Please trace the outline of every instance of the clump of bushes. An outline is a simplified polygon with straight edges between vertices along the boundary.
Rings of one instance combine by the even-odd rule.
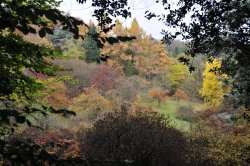
[[[190,121],[188,122],[193,122],[197,120],[197,115],[194,110],[194,107],[193,106],[189,104],[190,105],[182,105],[178,106],[176,113],[176,118],[183,120]]]

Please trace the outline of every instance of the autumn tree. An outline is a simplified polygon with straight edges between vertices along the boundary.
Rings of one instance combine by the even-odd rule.
[[[122,102],[129,102],[131,103],[135,101],[136,99],[137,93],[138,95],[138,91],[137,87],[135,87],[131,81],[125,77],[126,78],[122,78],[117,81],[118,83],[116,84],[118,84],[116,89],[117,93],[117,97],[121,98],[122,100]]]
[[[165,46],[160,42],[148,36],[144,37],[136,43],[141,47],[135,46],[138,54],[139,55],[135,57],[135,63],[137,68],[139,72],[139,75],[146,78],[146,79],[151,80],[155,78],[160,77],[160,78],[165,74],[169,67],[170,63],[171,63],[166,50]]]
[[[138,24],[138,23],[135,19],[132,23],[130,30],[128,28],[128,33],[132,33],[137,34],[136,39],[126,42],[122,42],[111,45],[107,43],[103,49],[101,50],[101,54],[109,56],[107,64],[120,70],[123,70],[125,74],[130,76],[137,73],[141,76],[150,80],[151,79],[158,75],[162,75],[166,72],[170,62],[169,58],[168,58],[165,46],[160,42],[146,35],[142,28]],[[114,33],[122,33],[127,30],[119,24],[119,32],[118,29],[115,29]]]
[[[158,106],[159,108],[160,106],[160,105],[165,98],[166,100],[167,95],[167,91],[159,87],[152,87],[154,88],[150,88],[148,91],[148,94],[152,97],[157,100]]]
[[[204,54],[208,58],[222,58],[221,70],[229,76],[232,80],[232,88],[231,95],[235,106],[243,106],[249,110],[250,110],[250,77],[249,68],[250,60],[249,56],[250,48],[250,38],[249,34],[250,28],[249,22],[250,16],[250,1],[246,0],[179,0],[174,4],[169,1],[161,1],[165,11],[158,13],[153,13],[147,10],[146,17],[149,19],[156,17],[164,23],[168,28],[171,27],[176,29],[175,33],[165,30],[163,31],[164,35],[164,41],[168,43],[178,36],[180,35],[185,40],[190,40],[188,53],[193,57],[200,54]],[[190,58],[182,58],[179,60],[190,64]],[[190,69],[195,69],[191,67]]]
[[[64,70],[57,72],[57,76],[69,76],[73,78],[69,80],[65,80],[64,83],[66,85],[67,89],[67,95],[71,98],[75,97],[81,94],[84,90],[84,88],[91,86],[91,78],[93,77],[93,73],[95,73],[103,67],[103,65],[92,63],[86,63],[85,61],[74,59],[56,59],[52,62],[58,65],[58,66]]]
[[[119,77],[119,73],[117,72],[113,69],[107,66],[102,66],[102,67],[93,73],[90,79],[91,81],[91,85],[92,85],[99,90],[103,92],[108,91],[116,87],[116,83],[115,80]]]
[[[87,88],[86,91],[87,92],[84,92],[78,96],[72,99],[72,102],[70,106],[69,107],[70,110],[76,111],[77,114],[79,119],[83,118],[84,119],[93,120],[97,118],[98,116],[104,112],[110,111],[112,109],[112,105],[113,103],[100,94],[96,89],[91,88]]]
[[[206,62],[206,66],[205,70],[203,74],[203,85],[201,90],[200,91],[201,96],[203,97],[206,104],[210,107],[216,109],[218,109],[221,105],[224,98],[224,93],[225,95],[226,90],[223,86],[222,78],[225,78],[225,75],[221,75],[218,70],[221,66],[221,61],[220,61],[216,59],[212,61],[214,62]]]
[[[118,20],[116,20],[116,24],[115,25],[112,29],[112,31],[115,35],[120,36],[126,36],[127,35],[127,31],[125,27],[123,26],[122,22],[121,22]]]
[[[52,77],[40,81],[43,83],[44,87],[39,93],[39,96],[41,96],[37,99],[41,98],[47,104],[45,105],[51,106],[56,109],[60,109],[64,108],[64,109],[68,108],[69,104],[70,104],[70,100],[66,93],[67,91],[66,86],[65,86],[63,81],[71,79],[68,77]]]
[[[138,20],[137,22],[136,18],[134,18],[131,24],[129,29],[128,30],[129,35],[134,36],[138,38],[144,37],[142,36],[145,35],[145,33],[141,28],[139,25]]]
[[[84,92],[78,96],[72,99],[72,103],[70,107],[70,109],[74,110],[78,112],[83,111],[81,112],[87,111],[91,111],[97,109],[104,109],[105,105],[108,106],[110,101],[109,101],[102,96],[99,92],[93,89],[90,88],[86,91],[88,92]]]
[[[83,47],[83,41],[81,40],[76,40],[72,38],[70,39],[68,39],[65,43],[63,50],[63,58],[70,59],[85,59],[85,49]]]
[[[180,89],[177,89],[175,92],[174,96],[177,100],[178,104],[180,100],[186,100],[188,97],[185,91]]]
[[[184,83],[190,79],[192,78],[192,77],[188,69],[188,67],[181,63],[175,63],[170,66],[168,74],[165,76],[165,80],[174,88],[178,88]]]

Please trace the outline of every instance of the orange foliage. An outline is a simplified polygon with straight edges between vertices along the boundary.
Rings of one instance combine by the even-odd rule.
[[[176,101],[182,100],[186,100],[188,97],[185,91],[180,89],[177,89],[174,95],[174,97],[178,100]]]
[[[129,35],[135,35],[137,38],[134,40],[126,42],[120,42],[112,45],[107,43],[105,45],[101,51],[101,54],[110,57],[108,60],[107,65],[117,68],[121,70],[125,67],[121,65],[129,61],[132,62],[135,67],[138,71],[140,76],[145,77],[149,75],[163,75],[168,69],[170,62],[165,46],[160,42],[146,35],[144,31],[139,27],[138,22],[134,21],[131,26],[131,28],[127,30],[119,23],[113,30],[114,36],[122,34]]]
[[[66,108],[69,106],[70,102],[70,101],[66,93],[67,91],[66,87],[62,81],[62,80],[55,78],[49,78],[43,81],[43,82],[45,86],[41,93],[42,97],[48,104],[56,109]]]
[[[73,133],[69,130],[65,129],[61,129],[58,131],[47,131],[38,136],[34,141],[35,141],[35,143],[43,147],[48,153],[53,155],[57,155],[64,159],[78,157],[80,153],[80,147],[79,149],[80,144],[77,140],[77,139],[74,133]]]
[[[155,99],[157,99],[158,105],[159,108],[161,103],[165,98],[166,100],[167,94],[167,90],[165,90],[159,87],[154,87],[148,90],[148,94]]]

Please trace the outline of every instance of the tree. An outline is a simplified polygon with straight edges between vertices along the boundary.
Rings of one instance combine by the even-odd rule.
[[[48,36],[49,41],[52,43],[55,48],[61,51],[65,49],[65,45],[67,41],[68,40],[72,38],[73,38],[73,33],[69,32],[71,31],[60,29],[61,28],[57,28],[53,30],[53,34],[49,35]],[[67,47],[66,48],[67,50]]]
[[[132,61],[128,61],[126,62],[125,63],[123,69],[124,72],[126,76],[130,76],[129,77],[134,75],[138,75],[138,71],[133,64],[133,62]]]
[[[171,44],[166,46],[167,48],[168,53],[171,57],[175,57],[179,55],[180,53],[184,53],[187,49],[186,44],[188,43],[183,41],[177,40],[175,40],[171,42]]]
[[[53,78],[48,78],[40,82],[42,82],[44,86],[44,87],[39,93],[41,94],[38,96],[46,102],[46,105],[51,106],[56,109],[62,109],[62,108],[66,109],[69,105],[70,101],[66,93],[67,90],[66,87],[63,82],[65,80],[69,80],[69,78],[63,77],[51,77]]]
[[[91,81],[91,85],[92,85],[99,90],[103,92],[111,90],[115,88],[117,84],[116,84],[115,80],[119,77],[119,73],[117,72],[113,69],[107,66],[102,66],[102,67],[93,73],[90,79]]]
[[[168,43],[179,35],[181,35],[184,40],[190,40],[188,53],[193,57],[199,54],[205,54],[208,58],[223,57],[222,62],[221,70],[234,80],[232,80],[232,93],[236,105],[242,105],[249,110],[250,108],[250,82],[249,77],[250,79],[249,67],[250,59],[248,55],[250,51],[250,35],[249,37],[250,26],[249,22],[250,16],[250,1],[246,0],[219,0],[221,1],[213,0],[179,0],[176,6],[172,6],[168,1],[161,1],[167,13],[163,14],[152,13],[147,11],[145,16],[149,19],[156,17],[164,22],[167,27],[180,28],[174,33],[164,31],[164,41]],[[188,58],[182,58],[179,60],[189,63]],[[191,67],[192,71],[195,68]],[[188,22],[184,21],[188,19]]]
[[[111,108],[112,110],[112,105],[111,101],[110,101],[101,95],[98,91],[94,89],[88,88],[87,92],[84,92],[78,96],[72,99],[72,104],[68,108],[77,112],[78,118],[85,118],[89,120],[95,120],[101,112],[110,111]]]
[[[83,42],[82,40],[76,40],[72,38],[73,39],[69,39],[65,42],[63,54],[63,57],[67,59],[83,59],[87,58],[85,56],[85,51],[83,47],[82,48]]]
[[[148,36],[146,36],[142,28],[140,28],[138,24],[135,20],[132,27],[136,33],[140,34],[136,39],[126,42],[121,42],[111,45],[107,43],[103,49],[101,50],[101,54],[109,57],[107,64],[113,67],[121,69],[127,74],[129,67],[134,68],[138,71],[138,75],[145,77],[150,80],[157,76],[163,75],[166,71],[168,67],[170,61],[167,54],[165,47],[162,43]],[[126,29],[121,26],[119,29],[122,33]],[[121,32],[113,31],[119,34]],[[130,65],[127,68],[126,65]],[[124,66],[119,65],[123,64]],[[114,36],[116,35],[118,34],[114,34]]]
[[[169,73],[165,76],[166,81],[174,88],[179,88],[182,84],[190,79],[191,79],[191,75],[188,70],[188,67],[181,63],[174,63],[176,64],[172,64],[169,69]]]
[[[112,29],[112,30],[114,33],[114,34],[122,36],[126,36],[127,35],[127,31],[126,30],[123,26],[122,22],[121,22],[118,20],[116,20],[116,24],[115,25]]]
[[[225,95],[226,90],[223,86],[223,82],[219,79],[221,79],[226,76],[224,76],[218,73],[212,71],[221,67],[221,62],[215,59],[212,63],[207,62],[205,70],[203,74],[203,85],[201,90],[200,91],[201,96],[203,97],[206,104],[211,108],[216,109],[220,108],[221,105],[224,98],[224,93]]]
[[[154,88],[150,88],[148,91],[148,94],[152,97],[157,100],[158,106],[159,108],[160,106],[160,105],[165,98],[166,100],[167,95],[167,91],[159,87],[152,87]]]
[[[132,36],[134,36],[138,38],[144,37],[142,36],[145,35],[144,32],[139,25],[137,20],[135,19],[137,18],[134,18],[129,29],[128,28],[128,33]]]
[[[85,51],[85,61],[88,63],[97,62],[95,63],[100,63],[100,48],[98,48],[95,38],[97,37],[97,34],[95,25],[92,23],[90,23],[89,30],[84,39],[83,47]]]
[[[137,87],[135,87],[132,83],[132,81],[127,79],[127,77],[123,78],[122,77],[119,81],[118,79],[118,84],[116,89],[117,93],[116,99],[117,98],[121,98],[123,103],[128,103],[128,102],[132,103],[135,102],[136,98],[138,94],[138,90]]]
[[[184,90],[178,89],[175,91],[174,97],[178,100],[177,101],[179,105],[179,101],[182,100],[186,100],[188,97]]]

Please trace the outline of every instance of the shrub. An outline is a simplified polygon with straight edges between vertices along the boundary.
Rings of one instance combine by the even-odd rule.
[[[67,95],[67,90],[65,85],[63,82],[64,78],[62,77],[52,77],[50,78],[45,79],[47,80],[42,81],[44,85],[45,88],[41,90],[40,94],[41,94],[42,99],[50,106],[51,106],[56,109],[66,108],[69,106],[70,102],[70,101]]]
[[[178,106],[176,113],[176,118],[184,120],[191,122],[192,122],[196,121],[197,117],[196,113],[194,111],[194,107],[191,105],[180,105],[182,106]]]
[[[204,121],[200,121],[193,133],[194,140],[202,153],[204,154],[204,160],[210,161],[211,165],[240,165],[245,166],[249,165],[250,161],[250,150],[249,152],[250,144],[250,139],[249,141],[250,133],[250,128],[249,123],[239,124],[234,124],[235,127],[222,125],[218,126],[212,121],[206,120],[202,120]],[[235,133],[235,130],[241,130],[241,133]]]
[[[93,73],[91,75],[91,85],[95,86],[98,90],[103,92],[108,91],[115,88],[116,86],[115,78],[116,80],[119,76],[119,73],[117,72],[113,69],[107,66],[103,66],[101,67]]]
[[[15,137],[19,140],[21,140],[25,142],[30,140],[36,144],[37,145],[38,145],[49,154],[51,155],[55,155],[62,159],[64,159],[78,157],[80,153],[79,148],[79,143],[76,138],[73,132],[67,129],[59,129],[51,131],[40,130],[36,128],[29,128],[24,131]]]
[[[108,111],[110,110],[112,106],[112,102],[101,95],[97,90],[90,88],[85,90],[88,92],[84,93],[83,93],[76,97],[72,99],[72,103],[69,107],[70,110],[76,111],[78,117],[84,117],[89,120],[95,120],[101,112]]]
[[[81,140],[81,146],[83,155],[99,160],[118,161],[130,161],[138,165],[186,165],[192,161],[189,149],[191,149],[188,141],[181,132],[168,125],[169,121],[164,116],[154,112],[148,113],[141,111],[132,113],[125,110],[122,110],[118,112],[109,113],[95,123],[94,127],[87,130]]]
[[[102,65],[98,65],[93,63],[91,64],[87,64],[86,62],[79,60],[71,60],[73,59],[63,60],[58,59],[53,62],[60,66],[63,70],[58,73],[57,74],[57,75],[62,76],[67,76],[69,75],[74,79],[72,80],[65,81],[65,84],[68,90],[67,92],[69,97],[72,98],[77,96],[81,94],[84,90],[84,88],[89,87],[91,84],[91,79],[92,75],[102,67],[104,67]]]
[[[132,102],[136,99],[137,91],[137,90],[129,80],[125,78],[126,79],[120,79],[118,82],[117,89],[119,98],[120,96],[124,102]]]

